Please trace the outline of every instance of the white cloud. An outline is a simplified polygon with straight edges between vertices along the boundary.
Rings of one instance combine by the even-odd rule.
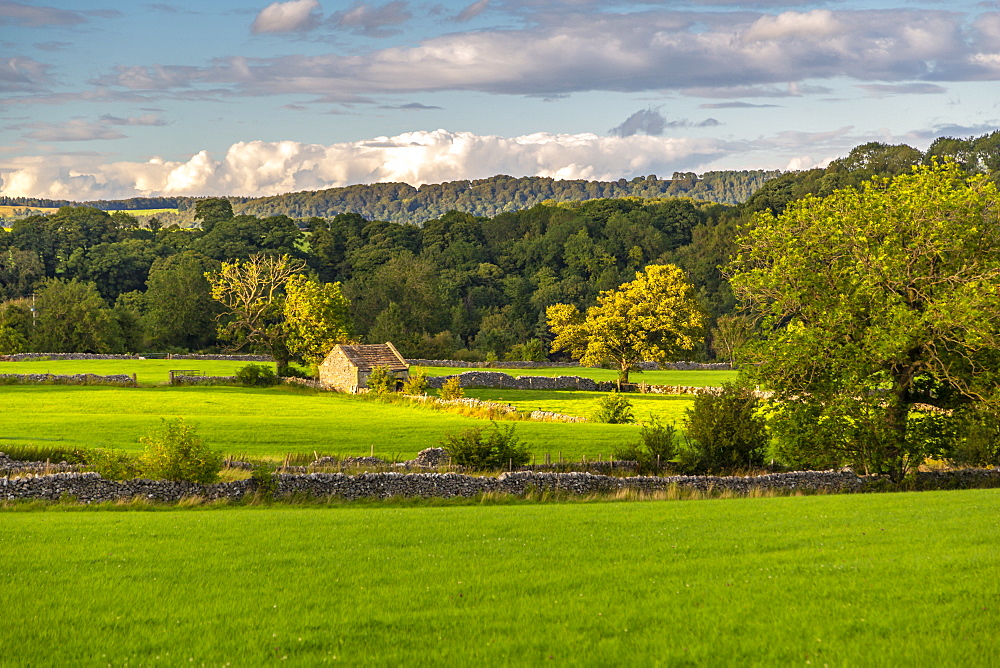
[[[358,142],[324,145],[283,142],[250,141],[233,144],[221,160],[201,151],[182,163],[153,158],[143,163],[129,162],[103,163],[97,158],[79,155],[17,158],[0,167],[0,194],[11,196],[58,197],[78,200],[155,195],[237,195],[256,196],[361,183],[402,181],[415,185],[461,179],[483,178],[497,174],[548,176],[563,179],[612,179],[650,173],[692,169],[733,150],[720,140],[637,136],[621,138],[588,134],[560,135],[540,133],[510,138],[440,130],[407,133]]]
[[[251,31],[256,34],[265,33],[272,33],[295,32],[307,30],[315,26],[318,18],[314,12],[320,8],[320,3],[316,0],[291,0],[287,2],[275,2],[269,5],[258,14],[251,26]]]

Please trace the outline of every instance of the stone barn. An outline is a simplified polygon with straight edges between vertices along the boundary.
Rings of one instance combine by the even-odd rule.
[[[367,377],[376,366],[388,367],[397,380],[397,390],[408,377],[408,364],[392,344],[387,342],[383,344],[359,345],[336,345],[318,367],[319,381],[341,392],[355,393],[367,387]]]

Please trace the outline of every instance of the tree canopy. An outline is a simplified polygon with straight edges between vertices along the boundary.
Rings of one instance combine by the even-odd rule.
[[[946,412],[913,410],[925,404],[945,411],[995,399],[1000,345],[1000,200],[996,187],[983,176],[966,177],[956,164],[924,166],[891,179],[877,177],[859,188],[842,189],[825,198],[809,197],[789,205],[779,216],[761,212],[738,241],[739,251],[730,266],[732,287],[746,309],[760,320],[760,340],[750,348],[749,370],[776,393],[777,425],[787,447],[797,452],[803,465],[828,465],[846,461],[871,471],[901,476],[944,445]]]
[[[596,366],[612,359],[619,368],[619,382],[627,383],[630,371],[643,361],[668,362],[682,351],[692,351],[701,341],[705,320],[704,314],[694,296],[694,288],[686,281],[683,271],[674,265],[651,265],[636,274],[635,280],[621,285],[617,289],[604,291],[598,297],[596,304],[583,313],[573,305],[555,304],[546,310],[549,325],[556,336],[552,343],[552,350],[565,350],[584,364]]]

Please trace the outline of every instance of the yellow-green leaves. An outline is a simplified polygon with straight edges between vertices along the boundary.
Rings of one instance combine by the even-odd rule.
[[[621,382],[627,382],[629,370],[642,361],[666,362],[684,350],[692,350],[700,343],[705,322],[704,315],[694,296],[694,290],[678,267],[671,265],[649,265],[644,272],[638,272],[634,281],[621,285],[618,289],[600,292],[597,306],[590,307],[584,315],[573,305],[557,304],[549,307],[546,312],[548,324],[556,336],[552,344],[552,350],[565,350],[584,364],[597,365],[611,359],[619,366]]]
[[[340,283],[319,283],[299,274],[290,277],[285,287],[286,293],[284,308],[286,343],[290,352],[310,364],[319,364],[335,345],[351,341],[349,313],[350,302],[342,293]]]

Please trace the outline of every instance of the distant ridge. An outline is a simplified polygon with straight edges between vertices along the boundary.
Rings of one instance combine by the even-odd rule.
[[[781,171],[741,170],[737,171],[714,171],[701,174],[675,172],[671,179],[661,179],[653,175],[613,181],[560,180],[545,177],[515,177],[499,175],[484,179],[453,181],[416,187],[403,183],[381,183],[350,186],[256,198],[228,197],[237,213],[259,216],[286,215],[293,218],[332,217],[341,213],[357,213],[367,219],[416,224],[439,217],[448,211],[456,210],[490,218],[502,212],[525,209],[544,202],[565,202],[604,198],[640,197],[649,199],[683,197],[728,204],[737,204],[745,201],[767,181],[781,175]],[[83,205],[105,210],[171,209],[188,210],[199,197],[158,197],[78,202],[67,200],[9,197],[0,197],[0,205],[33,208],[42,208]]]

